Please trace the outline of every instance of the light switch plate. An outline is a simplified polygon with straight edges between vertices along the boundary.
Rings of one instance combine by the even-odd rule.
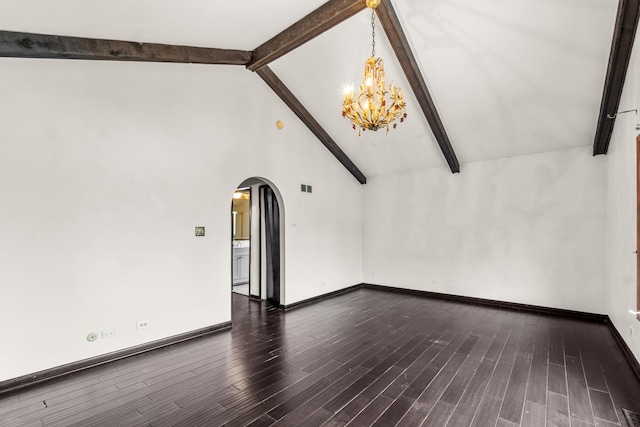
[[[195,236],[201,237],[199,236],[205,236],[205,227],[201,226],[196,226],[195,229]]]

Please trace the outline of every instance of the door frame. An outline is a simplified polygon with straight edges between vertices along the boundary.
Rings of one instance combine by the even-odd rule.
[[[263,247],[266,239],[264,237],[265,230],[263,222],[264,220],[264,211],[262,201],[262,195],[261,186],[267,186],[274,192],[278,207],[280,231],[279,236],[280,260],[280,275],[279,279],[280,289],[280,298],[279,305],[284,307],[286,294],[285,259],[285,209],[282,195],[277,186],[271,181],[261,177],[255,176],[245,180],[238,185],[234,190],[245,189],[249,188],[251,191],[251,197],[252,203],[255,196],[258,204],[257,215],[254,215],[253,209],[250,210],[250,246],[249,255],[250,259],[249,286],[249,299],[264,301],[267,299],[267,290],[262,288],[266,285],[266,281],[263,283],[266,270],[263,260],[265,256],[265,252]],[[251,281],[258,280],[258,296],[251,295]],[[233,268],[233,253],[231,253],[230,265]],[[233,242],[233,229],[230,230],[231,239]],[[257,221],[256,227],[254,231],[254,221]],[[232,205],[230,211],[231,216],[233,211]],[[231,248],[233,252],[233,243],[231,243]],[[233,269],[230,277],[233,278]],[[257,236],[253,235],[257,232]]]
[[[640,312],[640,236],[640,134],[638,134],[636,138],[636,204],[637,202],[636,211],[636,251],[636,260],[637,284],[636,288],[637,292],[637,297],[636,312]],[[636,314],[636,318],[640,321],[640,314]]]

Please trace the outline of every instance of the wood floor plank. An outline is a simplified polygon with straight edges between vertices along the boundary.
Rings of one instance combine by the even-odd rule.
[[[621,425],[616,423],[612,423],[608,421],[602,420],[597,418],[595,419],[596,423],[596,427],[620,427]]]
[[[277,421],[274,425],[279,427],[303,425],[307,424],[307,418],[318,410],[325,404],[343,390],[365,375],[369,371],[363,367],[356,367],[349,372],[333,384],[309,400],[304,404],[296,408]],[[326,419],[330,418],[333,414],[330,412]],[[317,414],[316,418],[320,417]]]
[[[512,371],[500,413],[499,418],[518,424],[521,423],[527,387],[527,380],[529,376],[531,364],[533,347],[534,343],[531,339],[523,338],[521,341],[517,356]]]
[[[558,365],[554,363],[548,363],[548,390],[551,392],[563,395],[567,395],[566,373],[564,364],[562,365]]]
[[[258,418],[246,426],[251,427],[264,427],[272,425],[276,421],[267,414],[265,414]]]
[[[571,418],[577,420],[585,422],[589,424],[594,424],[593,411],[591,404],[584,374],[584,370],[580,359],[566,355],[567,382],[568,386],[569,405]]]
[[[352,420],[366,407],[371,403],[370,399],[361,395],[357,395],[352,400],[329,418],[324,425],[327,426],[342,426],[348,424]]]
[[[571,421],[571,426],[574,427],[595,427],[595,425],[590,423],[588,423],[578,419],[572,418]]]
[[[483,361],[477,368],[473,377],[466,388],[463,395],[454,411],[448,424],[450,427],[459,426],[470,426],[481,403],[484,392],[495,368],[495,364],[488,361]]]
[[[428,364],[444,349],[444,341],[437,339],[442,336],[442,331],[436,331],[430,336],[428,341],[430,346],[424,350],[390,386],[382,394],[395,400],[393,403],[380,417],[374,424],[380,426],[394,425],[401,419],[417,398],[437,374],[440,370]]]
[[[413,404],[415,400],[403,395],[399,395],[393,402],[372,425],[376,427],[384,427],[394,425],[403,417]]]
[[[589,389],[590,399],[592,404],[594,417],[617,424],[620,423],[614,407],[613,402],[609,393],[593,389]]]
[[[422,426],[428,427],[429,426],[446,426],[449,420],[455,409],[456,405],[441,400],[437,402],[437,403],[428,416],[422,424]]]
[[[515,427],[521,425],[502,419],[503,418],[499,418],[496,424],[496,427]]]
[[[0,425],[14,427],[125,426],[129,427],[200,426],[316,426],[373,425],[377,426],[418,425],[459,427],[474,426],[532,426],[561,427],[588,426],[623,426],[621,408],[640,411],[640,385],[606,324],[537,313],[367,289],[360,289],[287,312],[238,296],[233,297],[233,329],[142,354],[0,397]]]
[[[455,407],[470,383],[471,379],[475,374],[479,366],[491,343],[491,339],[487,337],[478,337],[477,345],[475,345],[439,400],[450,403]]]
[[[569,407],[568,398],[566,395],[561,395],[550,392],[547,395],[547,427],[570,427]]]
[[[427,417],[440,398],[466,358],[466,355],[456,352],[450,357],[449,362],[447,362],[416,400],[410,409],[400,421],[399,425],[420,425]]]
[[[377,379],[371,375],[365,375],[348,387],[328,402],[323,407],[332,413],[336,413],[346,406],[363,391],[367,387]]]
[[[372,400],[370,404],[365,407],[351,422],[355,426],[371,426],[393,402],[393,399],[381,394]]]
[[[560,330],[556,328],[550,328],[549,354],[549,363],[564,365],[564,346],[562,334]]]
[[[490,362],[497,363],[506,343],[510,333],[510,329],[500,328],[495,335],[490,347],[485,354],[484,359]]]
[[[534,343],[533,353],[531,362],[531,366],[527,385],[526,396],[526,400],[546,406],[547,381],[548,373],[548,334],[539,334]]]
[[[580,356],[580,351],[576,334],[575,324],[572,320],[568,319],[563,319],[562,324],[562,329],[564,348],[564,352],[565,356],[577,358],[581,357]]]
[[[487,394],[502,400],[504,398],[515,361],[517,350],[516,346],[508,345],[510,346],[505,345],[499,359],[487,389]]]
[[[579,342],[580,351],[586,379],[588,387],[592,389],[595,389],[606,392],[608,389],[600,365],[597,354],[592,350],[594,346],[592,342]]]
[[[522,423],[521,422],[522,427],[534,427],[545,426],[546,422],[546,405],[544,405],[527,400],[525,403],[525,405]]]
[[[629,384],[628,380],[636,382],[631,378],[629,379],[625,378],[620,370],[617,366],[612,366],[608,365],[603,367],[603,373],[609,387],[610,393],[614,400],[614,403],[623,408],[631,410],[635,412],[640,412],[640,405],[633,397],[632,390],[633,386]]]
[[[495,426],[497,422],[502,403],[502,399],[501,399],[485,394],[479,406],[477,413],[476,413],[472,423],[472,427],[478,427]]]
[[[237,426],[243,426],[252,421],[260,417],[261,414],[267,413],[280,405],[286,405],[290,400],[322,380],[323,377],[333,372],[341,366],[340,362],[333,361],[322,369],[304,378],[292,385],[277,392],[269,398],[250,408],[238,414],[233,410],[229,410],[222,413],[216,420],[223,421],[228,427]]]

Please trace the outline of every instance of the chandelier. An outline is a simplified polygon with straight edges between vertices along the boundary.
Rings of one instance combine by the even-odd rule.
[[[372,53],[365,63],[363,83],[359,86],[359,95],[355,95],[353,85],[349,85],[345,90],[342,112],[342,116],[351,120],[353,129],[359,128],[359,132],[369,130],[375,131],[386,126],[387,133],[391,124],[394,129],[397,125],[396,121],[403,122],[407,116],[405,109],[406,105],[401,90],[392,83],[386,86],[383,59],[375,57],[375,9],[379,4],[381,0],[366,0],[367,7],[371,8],[372,44]]]

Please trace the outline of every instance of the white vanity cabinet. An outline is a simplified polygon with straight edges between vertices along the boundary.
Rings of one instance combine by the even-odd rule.
[[[249,247],[242,247],[238,248],[233,248],[232,266],[233,274],[233,285],[245,284],[249,282]]]

